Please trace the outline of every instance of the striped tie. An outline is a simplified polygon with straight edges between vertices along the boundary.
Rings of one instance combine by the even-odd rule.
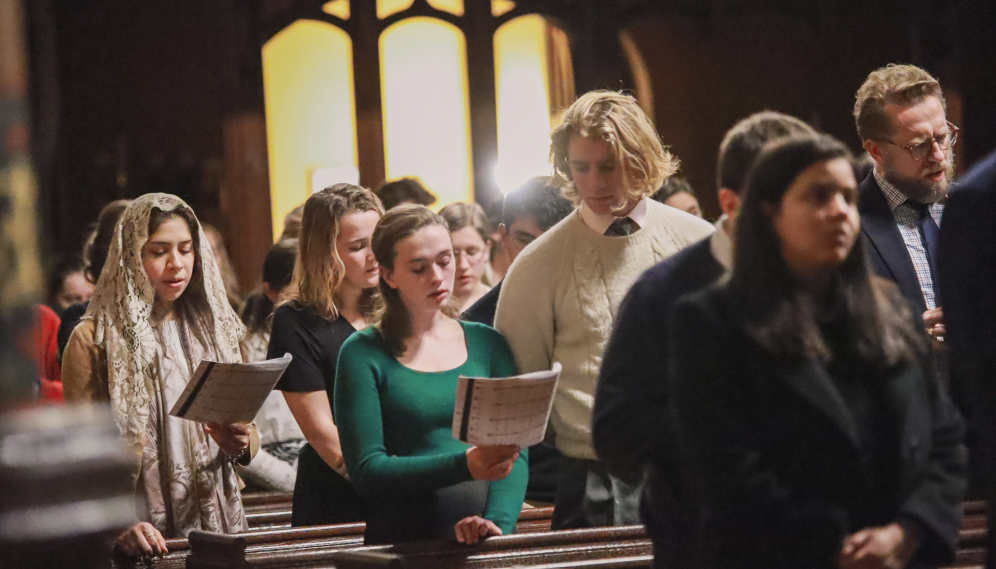
[[[604,233],[607,236],[627,236],[639,230],[640,226],[634,221],[628,217],[625,217],[614,220]]]

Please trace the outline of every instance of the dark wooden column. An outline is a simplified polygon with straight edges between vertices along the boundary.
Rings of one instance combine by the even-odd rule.
[[[258,0],[229,0],[230,25],[229,58],[232,70],[229,79],[228,110],[223,122],[224,153],[223,158],[224,178],[219,197],[220,207],[225,220],[224,227],[226,246],[244,294],[258,286],[265,256],[273,240],[262,68],[260,18]]]
[[[996,149],[996,45],[993,41],[993,35],[996,30],[996,4],[990,0],[968,0],[962,3],[959,16],[956,42],[959,62],[958,69],[960,88],[963,100],[963,113],[962,136],[959,144],[965,164],[969,166]]]
[[[485,206],[501,198],[501,194],[494,179],[494,169],[498,154],[497,135],[495,57],[494,44],[495,21],[491,13],[490,2],[473,1],[465,2],[464,29],[467,47],[470,118],[475,200]]]
[[[355,86],[356,116],[358,160],[361,185],[375,190],[385,180],[385,166],[379,47],[381,27],[376,14],[376,3],[371,1],[354,2],[351,5],[351,37],[353,45],[353,73]]]
[[[619,38],[621,26],[619,9],[616,2],[608,2],[604,0],[581,0],[571,14],[570,31],[573,63],[575,74],[576,91],[578,95],[594,89],[632,89],[633,83],[628,64],[623,53]]]

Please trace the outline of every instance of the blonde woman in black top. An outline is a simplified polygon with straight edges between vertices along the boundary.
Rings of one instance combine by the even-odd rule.
[[[332,524],[363,520],[363,507],[359,497],[348,480],[331,406],[339,348],[349,335],[370,325],[379,307],[379,267],[370,248],[372,233],[384,210],[379,200],[370,190],[348,184],[337,184],[311,196],[305,204],[299,241],[299,252],[289,301],[274,312],[268,357],[278,357],[290,352],[294,359],[276,387],[282,391],[293,414],[308,441],[299,457],[291,524],[297,526]]]

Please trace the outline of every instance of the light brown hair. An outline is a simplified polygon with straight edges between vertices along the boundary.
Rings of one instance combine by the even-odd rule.
[[[571,138],[575,135],[607,142],[623,174],[626,195],[622,196],[626,201],[638,200],[651,195],[660,187],[664,180],[678,171],[679,161],[662,144],[655,128],[634,97],[616,91],[592,91],[581,96],[564,112],[562,122],[551,134],[550,159],[553,166],[553,180],[555,185],[561,188],[562,193],[576,205],[581,202],[570,174],[568,149]]]
[[[466,227],[471,226],[478,232],[485,244],[491,241],[493,231],[489,219],[481,206],[474,203],[455,202],[446,206],[439,211],[439,215],[446,221],[450,234]]]
[[[336,305],[339,289],[345,277],[345,267],[337,252],[335,243],[341,229],[341,219],[348,214],[370,211],[384,215],[383,206],[374,193],[364,188],[350,184],[340,183],[313,194],[305,203],[299,238],[299,250],[289,297],[304,305],[314,307],[323,318],[332,320],[337,319],[340,313]],[[377,287],[365,290],[359,307],[365,316],[374,316],[381,306]]]
[[[447,222],[440,216],[425,206],[410,204],[402,204],[391,209],[382,217],[375,230],[372,241],[373,252],[380,266],[390,271],[394,270],[398,243],[426,227],[437,225],[448,230]],[[411,317],[407,308],[403,303],[397,290],[393,289],[381,277],[380,288],[384,303],[383,315],[378,325],[378,329],[389,351],[396,357],[403,355],[405,351],[405,342],[412,334]],[[457,316],[449,305],[443,308],[443,313],[451,317]]]
[[[886,139],[891,135],[891,121],[886,109],[887,104],[909,106],[920,102],[931,96],[937,97],[945,109],[946,103],[939,82],[926,71],[916,66],[904,64],[890,64],[871,72],[857,92],[854,113],[857,130],[862,140]]]

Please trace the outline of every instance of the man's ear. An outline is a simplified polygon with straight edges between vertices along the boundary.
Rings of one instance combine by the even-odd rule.
[[[271,302],[276,303],[279,295],[279,291],[275,290],[271,287],[269,283],[264,282],[262,285],[262,290],[264,294]]]
[[[391,289],[396,289],[397,287],[393,279],[393,271],[392,271],[381,265],[379,268],[381,278]]]
[[[879,141],[871,140],[864,140],[863,145],[864,149],[868,152],[872,159],[879,165],[883,164],[884,158],[882,152],[882,146]]]
[[[738,215],[741,205],[741,201],[739,195],[731,189],[725,188],[721,188],[718,192],[718,201],[722,211],[729,218],[733,218]]]
[[[502,247],[503,250],[508,251],[511,245],[510,240],[510,236],[507,228],[504,223],[500,223],[498,227],[498,232]]]

